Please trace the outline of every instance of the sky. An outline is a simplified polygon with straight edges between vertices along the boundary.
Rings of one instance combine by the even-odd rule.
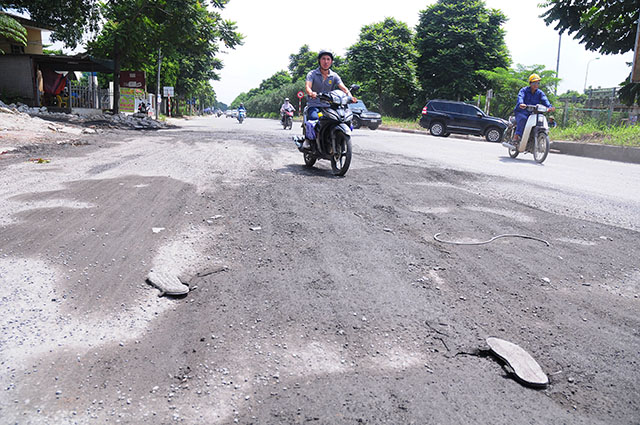
[[[262,0],[231,0],[221,12],[223,18],[237,22],[237,31],[245,36],[244,44],[234,50],[224,49],[220,57],[224,64],[224,69],[219,72],[220,80],[212,83],[219,101],[229,104],[241,93],[259,86],[261,82],[279,71],[288,69],[289,55],[297,53],[302,45],[308,44],[312,51],[331,50],[344,57],[348,47],[356,43],[362,27],[391,17],[403,22],[414,29],[419,19],[419,13],[436,0],[346,0],[336,3],[324,3],[330,12],[321,12],[321,3],[311,3],[306,1]],[[555,70],[558,56],[558,34],[552,27],[548,27],[539,16],[543,10],[536,7],[542,0],[484,0],[488,8],[499,9],[509,18],[503,26],[506,32],[505,40],[514,64],[530,65],[539,64],[550,70]],[[615,87],[629,75],[631,67],[625,63],[633,61],[633,51],[622,55],[604,55],[588,51],[571,36],[564,34],[561,41],[559,75],[562,80],[558,87],[558,94],[571,90],[582,92],[586,82],[586,87]]]

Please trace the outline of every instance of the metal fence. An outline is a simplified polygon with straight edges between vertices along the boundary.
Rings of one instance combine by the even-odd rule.
[[[72,82],[70,89],[71,108],[84,108],[105,110],[112,108],[113,100],[113,93],[108,89],[103,89],[91,87],[87,85],[83,85]]]
[[[564,126],[592,123],[603,126],[635,125],[638,121],[639,108],[626,106],[619,101],[618,96],[618,88],[609,88],[607,89],[589,89],[581,99],[575,98],[560,98],[555,115],[556,122]]]

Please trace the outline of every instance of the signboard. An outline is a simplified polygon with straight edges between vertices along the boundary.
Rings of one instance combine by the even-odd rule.
[[[164,86],[163,89],[163,96],[168,97],[173,97],[174,95],[174,87],[170,86]]]
[[[120,74],[120,81],[119,83],[120,87],[131,88],[144,89],[146,88],[145,77],[145,71],[121,71]]]
[[[145,100],[145,94],[144,90],[132,88],[128,88],[120,87],[119,112],[137,112],[137,107],[139,107],[140,103]]]
[[[297,96],[300,100],[301,99],[304,97],[304,93],[301,91],[300,90],[297,94]]]

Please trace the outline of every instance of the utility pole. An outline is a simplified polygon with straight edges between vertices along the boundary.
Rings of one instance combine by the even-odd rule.
[[[157,82],[157,91],[156,100],[155,117],[157,121],[159,114],[159,108],[161,105],[162,99],[160,89],[160,80],[161,64],[162,60],[161,55],[161,47],[159,47],[158,52],[158,61]]]
[[[560,33],[559,36],[558,48],[557,55],[556,74],[556,78],[559,78],[559,67],[560,59],[561,43],[561,39],[562,33]],[[554,94],[557,96],[558,81],[556,81],[555,85]]]
[[[636,83],[640,83],[640,18],[637,22],[636,41],[635,39],[634,56],[632,70],[631,82]]]

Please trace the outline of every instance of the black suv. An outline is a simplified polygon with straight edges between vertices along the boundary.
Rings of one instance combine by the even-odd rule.
[[[355,129],[359,128],[362,126],[367,126],[372,130],[376,130],[382,122],[380,114],[373,112],[369,111],[364,103],[360,99],[356,103],[352,103],[348,105],[351,110],[353,114],[353,118],[352,122]]]
[[[423,109],[420,121],[421,126],[429,129],[432,135],[446,137],[451,133],[484,136],[488,142],[501,142],[504,131],[508,124],[505,120],[487,115],[476,106],[460,102],[444,100],[430,100]]]

